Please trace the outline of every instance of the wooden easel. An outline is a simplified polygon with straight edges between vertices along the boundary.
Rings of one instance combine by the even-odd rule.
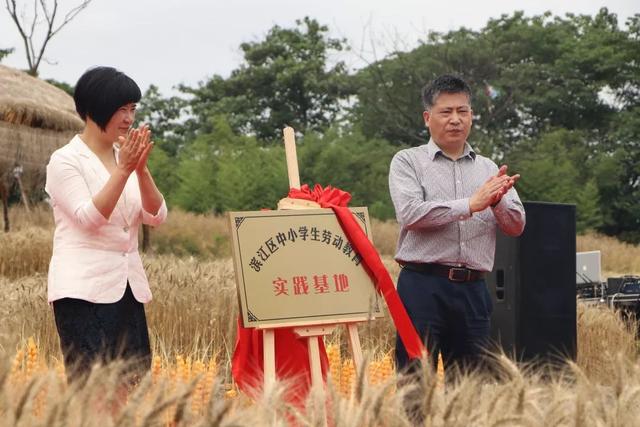
[[[332,322],[325,324],[295,327],[294,332],[298,337],[307,339],[312,385],[312,393],[320,394],[324,392],[319,349],[319,340],[325,335],[331,334],[340,323]],[[263,330],[263,355],[264,377],[264,389],[267,390],[272,388],[276,381],[275,362],[275,350],[274,329],[279,325],[270,325]],[[294,128],[286,127],[283,131],[288,174],[290,188],[300,189],[300,181],[296,150]],[[361,372],[363,361],[362,351],[357,328],[357,322],[339,322],[346,324],[348,330],[349,342],[356,372]],[[288,198],[282,198],[278,204],[278,209],[317,209],[321,206],[311,201]]]

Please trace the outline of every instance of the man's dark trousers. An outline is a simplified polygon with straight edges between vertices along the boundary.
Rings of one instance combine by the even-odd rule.
[[[490,335],[490,316],[493,308],[491,299],[484,279],[466,282],[454,282],[445,277],[402,268],[398,280],[398,293],[417,331],[426,343],[434,370],[437,365],[438,355],[442,355],[446,372],[455,367],[462,369],[480,367]],[[396,342],[396,365],[399,372],[412,371],[417,365],[410,364],[405,348],[398,336]]]

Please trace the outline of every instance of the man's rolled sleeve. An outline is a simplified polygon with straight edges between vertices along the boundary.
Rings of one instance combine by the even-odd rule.
[[[524,230],[526,220],[526,216],[524,208],[515,189],[511,188],[505,195],[496,206],[492,208],[495,218],[500,229],[506,234],[510,236],[519,236]]]
[[[142,210],[142,220],[143,224],[152,226],[156,226],[162,224],[166,220],[168,212],[166,202],[163,198],[162,204],[155,215],[144,210],[144,207]]]
[[[452,221],[461,220],[465,220],[471,217],[470,205],[469,204],[470,198],[460,199],[454,200],[448,203],[450,210],[451,208],[450,215],[453,215]]]

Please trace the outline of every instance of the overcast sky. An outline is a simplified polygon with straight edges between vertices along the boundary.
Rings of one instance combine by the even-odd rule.
[[[49,62],[40,66],[40,77],[52,78],[74,84],[85,69],[95,65],[109,65],[117,67],[133,77],[144,91],[151,84],[157,84],[164,94],[170,93],[172,87],[180,83],[194,85],[214,74],[226,76],[243,60],[238,46],[243,42],[260,40],[273,25],[291,27],[297,19],[309,16],[328,26],[333,37],[346,37],[354,52],[342,57],[352,70],[365,64],[361,58],[381,58],[395,41],[403,40],[405,50],[413,47],[430,31],[446,32],[463,26],[474,29],[481,29],[490,19],[522,9],[529,17],[548,10],[557,15],[569,13],[594,15],[603,6],[617,14],[621,24],[629,17],[640,12],[639,0],[611,0],[605,1],[583,0],[566,1],[558,0],[480,1],[350,0],[224,0],[93,0],[89,7],[83,11],[51,41],[46,53]],[[15,52],[3,60],[4,65],[25,69],[27,62],[18,33],[5,8],[5,2],[0,2],[0,48],[15,47]],[[79,2],[74,0],[60,0],[60,9],[64,13]],[[375,55],[371,46],[376,46]]]

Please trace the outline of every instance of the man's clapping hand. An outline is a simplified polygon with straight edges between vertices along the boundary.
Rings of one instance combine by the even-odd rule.
[[[514,185],[516,181],[520,178],[519,174],[511,176],[507,176],[507,164],[500,167],[497,175],[490,177],[471,197],[469,203],[471,213],[478,212],[483,210],[490,206],[495,206],[502,198]]]

